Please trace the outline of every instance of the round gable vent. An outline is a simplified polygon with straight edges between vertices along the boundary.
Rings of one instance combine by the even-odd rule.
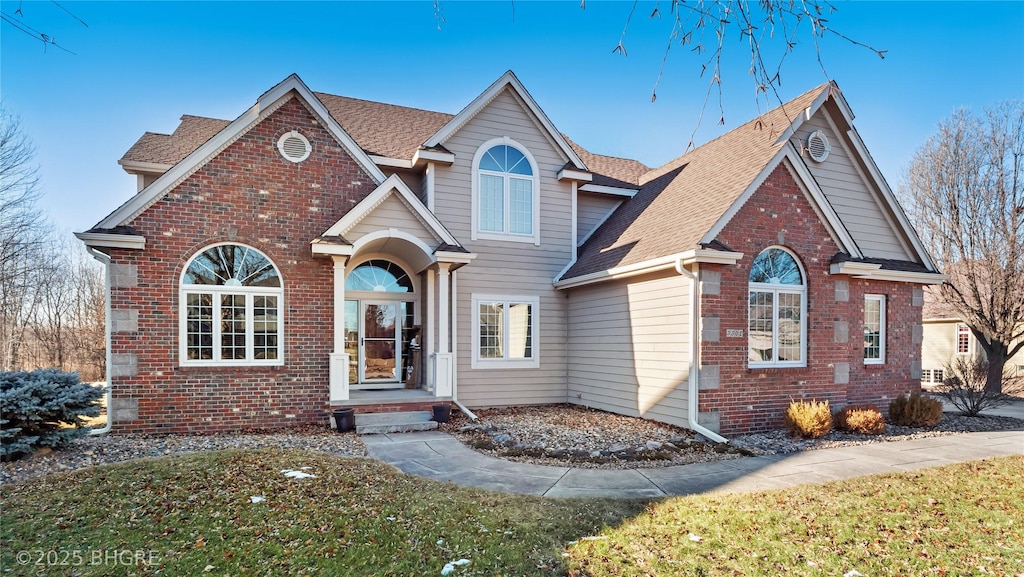
[[[827,137],[821,130],[816,130],[809,135],[807,141],[807,147],[811,158],[815,161],[820,163],[826,160],[829,155],[831,147]]]
[[[301,162],[309,157],[312,148],[308,139],[298,132],[293,130],[281,136],[277,143],[277,147],[282,156],[289,161],[295,163]]]

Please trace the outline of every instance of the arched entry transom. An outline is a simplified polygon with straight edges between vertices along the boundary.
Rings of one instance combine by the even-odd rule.
[[[345,349],[349,357],[349,380],[351,388],[398,388],[417,385],[411,378],[413,374],[412,340],[416,335],[415,328],[418,324],[413,279],[402,265],[385,258],[372,258],[359,264],[350,271],[345,279]]]

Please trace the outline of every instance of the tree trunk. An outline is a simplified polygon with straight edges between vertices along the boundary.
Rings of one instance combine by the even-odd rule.
[[[1004,366],[1007,359],[1007,347],[1002,343],[995,342],[990,350],[986,350],[988,365],[988,370],[985,388],[986,393],[993,393],[997,394],[1002,393],[1003,375]]]

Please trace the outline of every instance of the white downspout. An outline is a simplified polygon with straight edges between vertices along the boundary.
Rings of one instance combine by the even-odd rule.
[[[105,375],[106,383],[105,390],[107,414],[106,424],[100,428],[90,429],[89,434],[94,435],[105,434],[111,431],[113,423],[113,402],[111,375],[111,329],[112,325],[111,316],[112,307],[111,302],[110,257],[92,247],[87,247],[88,252],[97,260],[104,265],[105,305]]]
[[[457,336],[457,310],[458,306],[457,291],[457,271],[451,271],[450,285],[451,303],[450,308],[451,318],[452,344],[451,348],[453,355],[453,377],[452,402],[458,407],[460,411],[473,421],[477,421],[479,417],[457,400],[458,388],[458,356],[457,352],[459,344]]]
[[[691,362],[688,381],[689,389],[688,399],[689,421],[691,429],[716,442],[723,443],[728,443],[727,439],[698,423],[698,402],[700,351],[700,331],[699,327],[700,321],[699,312],[700,287],[698,278],[683,266],[682,259],[678,259],[675,264],[675,270],[681,275],[688,277],[691,281],[690,318],[690,328]]]

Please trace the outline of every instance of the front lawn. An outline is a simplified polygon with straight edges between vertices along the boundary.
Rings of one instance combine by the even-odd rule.
[[[557,500],[496,494],[409,477],[376,462],[289,449],[211,452],[103,466],[0,487],[0,572],[4,575],[440,575],[446,563],[468,558],[470,564],[453,567],[453,575],[839,575],[855,570],[864,575],[1024,575],[1024,458],[1017,457],[751,495],[686,497],[651,503],[608,500]],[[286,469],[316,476],[297,479],[284,475]]]

